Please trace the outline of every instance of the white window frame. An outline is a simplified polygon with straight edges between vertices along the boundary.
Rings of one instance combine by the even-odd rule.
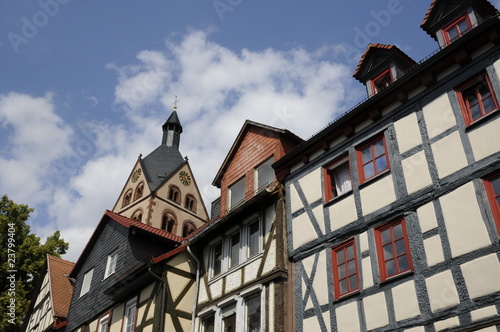
[[[116,269],[118,257],[118,250],[116,250],[107,256],[107,260],[104,278],[105,279],[107,278],[116,272]]]
[[[135,324],[137,317],[138,310],[137,305],[137,297],[133,297],[135,298],[130,299],[126,304],[123,317],[123,332],[134,332],[136,327]],[[128,313],[131,308],[134,308],[134,315],[132,324],[132,328],[128,331],[129,324],[129,320]]]
[[[84,275],[80,292],[80,297],[81,297],[89,292],[90,290],[92,280],[93,272],[94,268],[89,269]]]
[[[243,178],[235,182],[235,183],[228,187],[228,210],[230,210],[240,205],[245,199],[245,177],[243,177]],[[244,187],[243,188],[243,198],[240,200],[236,202],[232,203],[233,190],[237,187],[239,187],[240,186]]]
[[[245,221],[243,229],[244,231],[243,235],[244,241],[243,245],[244,255],[244,260],[247,260],[262,253],[263,247],[263,215],[257,215],[259,216],[254,216],[250,218]],[[250,225],[256,222],[259,226],[259,234],[258,249],[256,253],[252,255],[250,253]]]
[[[109,330],[110,319],[110,315],[108,312],[107,314],[103,316],[99,319],[97,332],[108,332]],[[106,324],[104,330],[102,330],[103,323]]]
[[[225,259],[224,240],[222,237],[218,237],[209,243],[210,247],[210,276],[213,278],[223,274],[227,269],[225,267]],[[222,250],[221,255],[221,269],[219,273],[215,274],[215,248],[220,242]]]
[[[226,233],[226,235],[225,239],[226,245],[222,248],[226,247],[226,253],[224,256],[224,249],[223,252],[223,257],[225,256],[227,259],[227,269],[230,270],[243,263],[245,259],[242,258],[243,239],[244,239],[243,235],[243,231],[241,228],[237,227],[238,228],[233,228],[230,232]],[[239,241],[237,249],[237,254],[238,260],[237,264],[232,265],[232,259],[231,255],[232,245],[231,241],[232,237],[237,233],[239,233]]]
[[[274,172],[271,166],[274,162],[274,159],[272,155],[271,157],[266,160],[262,164],[255,168],[254,183],[254,188],[255,192],[257,192],[262,189],[275,180],[275,177]],[[270,167],[272,174],[272,179],[260,185],[259,184],[259,171],[266,167]]]

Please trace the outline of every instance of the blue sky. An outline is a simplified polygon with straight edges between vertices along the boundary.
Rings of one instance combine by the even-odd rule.
[[[368,43],[395,44],[417,62],[436,49],[438,44],[419,27],[431,0],[348,1],[322,0],[305,1],[221,0],[198,1],[68,0],[0,1],[0,166],[3,175],[0,179],[0,191],[19,203],[25,203],[36,209],[29,221],[38,236],[45,237],[59,229],[70,244],[70,250],[65,259],[76,260],[104,211],[112,208],[139,154],[146,155],[161,143],[161,126],[169,115],[176,95],[179,99],[178,113],[184,127],[180,151],[188,156],[206,205],[218,196],[218,190],[210,184],[245,119],[288,129],[306,139],[367,96],[363,85],[351,78],[358,60]]]

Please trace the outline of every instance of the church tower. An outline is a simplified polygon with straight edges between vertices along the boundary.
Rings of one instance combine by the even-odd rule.
[[[140,154],[112,211],[153,227],[165,230],[179,236],[185,237],[209,220],[207,212],[187,158],[183,158],[179,150],[181,134],[183,130],[176,110],[177,105],[162,127],[163,134],[161,144],[143,159]]]

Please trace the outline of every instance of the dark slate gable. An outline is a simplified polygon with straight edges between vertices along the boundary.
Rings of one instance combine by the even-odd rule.
[[[149,187],[151,191],[156,191],[164,181],[171,177],[172,173],[178,169],[185,161],[178,149],[174,147],[168,147],[164,145],[161,145],[143,159],[140,162],[148,182]]]
[[[174,247],[174,243],[166,239],[162,240],[153,236],[148,236],[134,229],[126,227],[108,217],[104,217],[104,225],[98,225],[99,231],[92,236],[96,239],[91,239],[94,245],[84,251],[78,262],[78,270],[71,273],[76,280],[69,313],[67,330],[71,331],[80,326],[98,318],[104,312],[117,304],[115,299],[109,293],[109,289],[124,280],[130,280],[136,278],[136,272],[145,268],[147,263],[154,257],[161,255]],[[118,249],[118,257],[115,273],[103,280],[107,262],[107,256]],[[85,272],[94,269],[89,292],[80,298],[80,293]],[[131,287],[125,295],[132,297],[135,293],[135,289]]]

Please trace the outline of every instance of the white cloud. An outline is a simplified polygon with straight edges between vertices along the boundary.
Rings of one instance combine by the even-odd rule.
[[[115,89],[114,110],[126,122],[96,121],[81,122],[71,128],[56,113],[52,96],[36,97],[19,94],[0,95],[0,125],[9,128],[9,153],[3,152],[0,156],[2,171],[9,170],[18,176],[0,178],[1,187],[9,193],[15,193],[15,200],[39,208],[45,208],[49,219],[32,228],[40,237],[46,237],[59,228],[64,239],[71,244],[65,259],[76,261],[104,212],[112,208],[139,154],[147,155],[161,143],[162,134],[161,127],[172,111],[175,94],[179,97],[178,113],[184,130],[180,147],[181,153],[190,157],[190,164],[209,211],[211,202],[220,192],[210,185],[243,123],[247,119],[290,130],[305,138],[320,130],[361,97],[362,90],[359,84],[353,87],[352,68],[333,62],[326,57],[336,48],[327,46],[311,52],[300,48],[283,51],[268,49],[260,51],[243,50],[235,52],[209,40],[205,32],[191,31],[180,40],[169,39],[164,50],[144,50],[137,55],[137,63],[121,67],[111,64],[107,66],[117,73],[118,83]],[[48,187],[45,177],[56,175],[50,171],[52,165],[62,177]]]

